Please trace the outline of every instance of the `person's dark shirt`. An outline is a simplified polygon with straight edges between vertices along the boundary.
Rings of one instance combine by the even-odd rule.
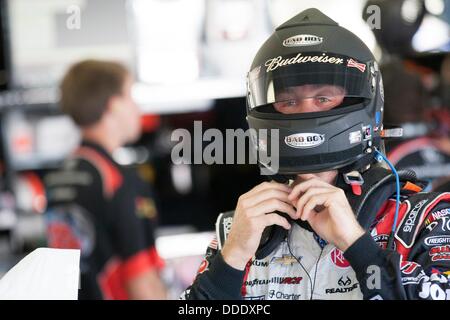
[[[157,211],[150,187],[141,180],[134,170],[118,165],[106,151],[98,145],[88,142],[83,142],[70,158],[65,161],[63,168],[47,174],[44,178],[47,193],[48,203],[46,218],[48,245],[54,248],[68,248],[81,249],[81,278],[79,299],[127,299],[127,294],[125,287],[126,282],[144,272],[153,268],[161,268],[163,263],[155,248],[154,228]]]

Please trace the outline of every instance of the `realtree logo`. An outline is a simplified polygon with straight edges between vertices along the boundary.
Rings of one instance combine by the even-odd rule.
[[[344,276],[343,275],[340,279],[339,277],[338,284],[340,286],[346,286],[350,285],[352,281],[351,280],[347,275],[345,279],[344,280]]]

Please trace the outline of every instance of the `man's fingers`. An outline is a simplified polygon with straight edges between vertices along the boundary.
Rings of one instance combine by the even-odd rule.
[[[289,199],[288,198],[289,193],[288,191],[272,188],[270,189],[264,189],[252,195],[253,196],[241,200],[241,203],[242,207],[247,208],[252,207],[266,200],[273,199],[278,199],[284,202],[289,203],[290,203]]]
[[[316,179],[310,179],[300,183],[294,187],[288,197],[289,201],[293,201],[298,198],[299,198],[301,194],[306,192],[309,189],[313,187],[319,187],[332,189],[335,188],[335,187],[323,181]]]
[[[331,192],[329,193],[325,193],[315,194],[311,197],[309,199],[305,204],[301,213],[300,218],[301,220],[306,221],[311,217],[311,215],[317,214],[317,213],[314,209],[318,206],[326,206],[327,201],[332,197],[332,193]]]
[[[250,196],[263,190],[270,189],[276,189],[287,192],[291,192],[292,189],[287,185],[275,182],[276,181],[272,181],[270,182],[264,182],[258,185],[249,191],[248,194]]]
[[[291,226],[287,219],[278,214],[274,213],[270,213],[263,216],[259,217],[258,218],[262,224],[263,227],[265,227],[273,225],[278,225],[288,230],[292,227]]]
[[[329,188],[319,187],[313,187],[309,189],[300,197],[300,198],[297,202],[296,206],[297,212],[296,210],[296,215],[298,218],[302,215],[303,209],[303,208],[308,201],[314,196],[318,194],[326,193],[330,193],[330,189]]]
[[[296,212],[293,207],[293,206],[289,204],[278,199],[268,199],[251,208],[247,209],[250,214],[248,215],[251,216],[259,216],[276,211],[284,212],[290,216],[294,219],[296,219]]]

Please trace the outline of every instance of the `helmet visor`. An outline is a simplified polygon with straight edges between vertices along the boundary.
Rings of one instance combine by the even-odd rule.
[[[252,69],[248,75],[249,106],[252,110],[257,107],[259,112],[278,112],[287,114],[328,111],[333,108],[344,105],[355,98],[362,99],[368,99],[372,97],[373,93],[369,80],[369,73],[367,69],[367,65],[349,57],[340,55],[334,55],[318,52],[320,53],[297,54],[283,57],[279,56],[268,60],[263,64]]]

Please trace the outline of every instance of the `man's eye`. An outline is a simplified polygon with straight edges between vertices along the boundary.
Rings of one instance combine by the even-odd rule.
[[[297,101],[292,99],[287,101],[286,102],[286,106],[293,106],[297,105]]]
[[[316,98],[319,103],[327,103],[331,101],[331,99],[327,97],[321,96],[322,97],[318,97]]]

